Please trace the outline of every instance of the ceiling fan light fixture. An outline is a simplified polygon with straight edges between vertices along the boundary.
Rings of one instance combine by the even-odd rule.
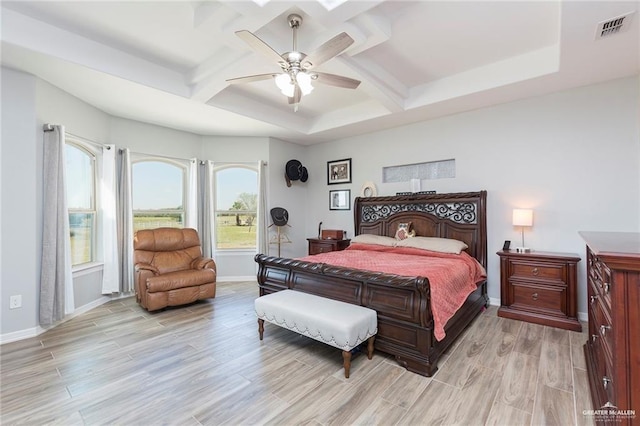
[[[308,73],[302,72],[298,72],[296,75],[296,80],[301,91],[303,95],[308,95],[314,88],[311,83],[311,78]]]
[[[293,97],[294,93],[295,86],[292,81],[290,76],[286,73],[282,73],[275,78],[275,82],[277,86],[285,96],[289,97]]]

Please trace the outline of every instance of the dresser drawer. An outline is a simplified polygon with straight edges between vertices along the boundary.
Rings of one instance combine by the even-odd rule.
[[[598,388],[595,394],[599,396],[599,401],[593,406],[598,407],[602,407],[608,402],[616,406],[615,377],[612,365],[605,355],[601,339],[596,335],[590,336],[591,341],[589,344],[592,352],[595,370],[593,371],[594,377],[594,383]]]
[[[532,311],[538,311],[547,314],[562,316],[566,316],[566,298],[565,287],[561,286],[541,286],[533,284],[530,282],[511,280],[513,295],[512,309],[524,309]]]
[[[511,277],[518,278],[527,278],[538,279],[548,281],[557,281],[564,282],[566,275],[564,264],[541,264],[534,262],[530,262],[519,260],[511,260],[510,265]]]
[[[593,253],[589,252],[588,279],[597,291],[599,298],[606,305],[609,310],[611,309],[611,289],[612,281],[610,269],[603,263]]]
[[[598,339],[608,361],[612,364],[613,356],[613,328],[610,315],[600,302],[596,301],[592,306],[594,326],[593,332],[598,335]]]

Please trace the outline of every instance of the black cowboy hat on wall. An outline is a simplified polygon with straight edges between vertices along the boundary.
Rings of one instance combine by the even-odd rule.
[[[293,159],[287,162],[285,168],[285,179],[288,187],[290,187],[292,181],[299,180],[304,183],[308,180],[308,172],[306,167],[302,166],[301,162],[297,160]]]

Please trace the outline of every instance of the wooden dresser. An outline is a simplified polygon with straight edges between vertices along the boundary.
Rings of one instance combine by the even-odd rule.
[[[346,248],[350,245],[350,239],[328,239],[308,238],[308,254],[311,255],[328,252],[344,250]]]
[[[614,406],[619,410],[635,410],[635,418],[623,415],[604,417],[605,422],[625,425],[640,424],[640,233],[579,232],[586,243],[589,334],[589,338],[584,347],[591,393],[595,411]]]
[[[501,251],[497,253],[500,257],[501,285],[501,306],[498,311],[498,316],[581,332],[582,327],[577,317],[577,297],[576,293],[577,273],[577,264],[580,260],[579,255],[568,253],[536,252],[520,253],[513,251]]]

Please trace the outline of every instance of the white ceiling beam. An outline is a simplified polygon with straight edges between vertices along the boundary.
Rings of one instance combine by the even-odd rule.
[[[102,72],[181,96],[189,97],[189,89],[184,83],[183,76],[179,73],[135,56],[99,43],[89,39],[26,16],[9,9],[2,8],[2,37],[3,41],[37,52],[51,56],[95,70]]]
[[[310,118],[304,115],[304,111],[293,112],[292,106],[287,103],[287,98],[281,95],[281,107],[275,107],[273,103],[266,104],[260,98],[247,96],[245,91],[237,89],[231,89],[220,93],[215,99],[208,102],[208,105],[246,116],[262,122],[278,126],[290,130],[306,134],[308,134],[310,126]],[[247,104],[252,104],[252,109],[247,109]]]
[[[560,44],[551,46],[525,54],[503,60],[412,88],[411,93],[406,103],[407,110],[443,101],[449,99],[463,97],[471,94],[507,86],[516,83],[537,78],[558,72],[560,68]]]
[[[390,112],[399,112],[404,110],[404,103],[409,94],[409,89],[378,65],[370,61],[362,59],[356,59],[348,57],[341,57],[335,59],[342,61],[352,69],[356,71],[363,81],[363,85],[359,87],[387,108]]]

